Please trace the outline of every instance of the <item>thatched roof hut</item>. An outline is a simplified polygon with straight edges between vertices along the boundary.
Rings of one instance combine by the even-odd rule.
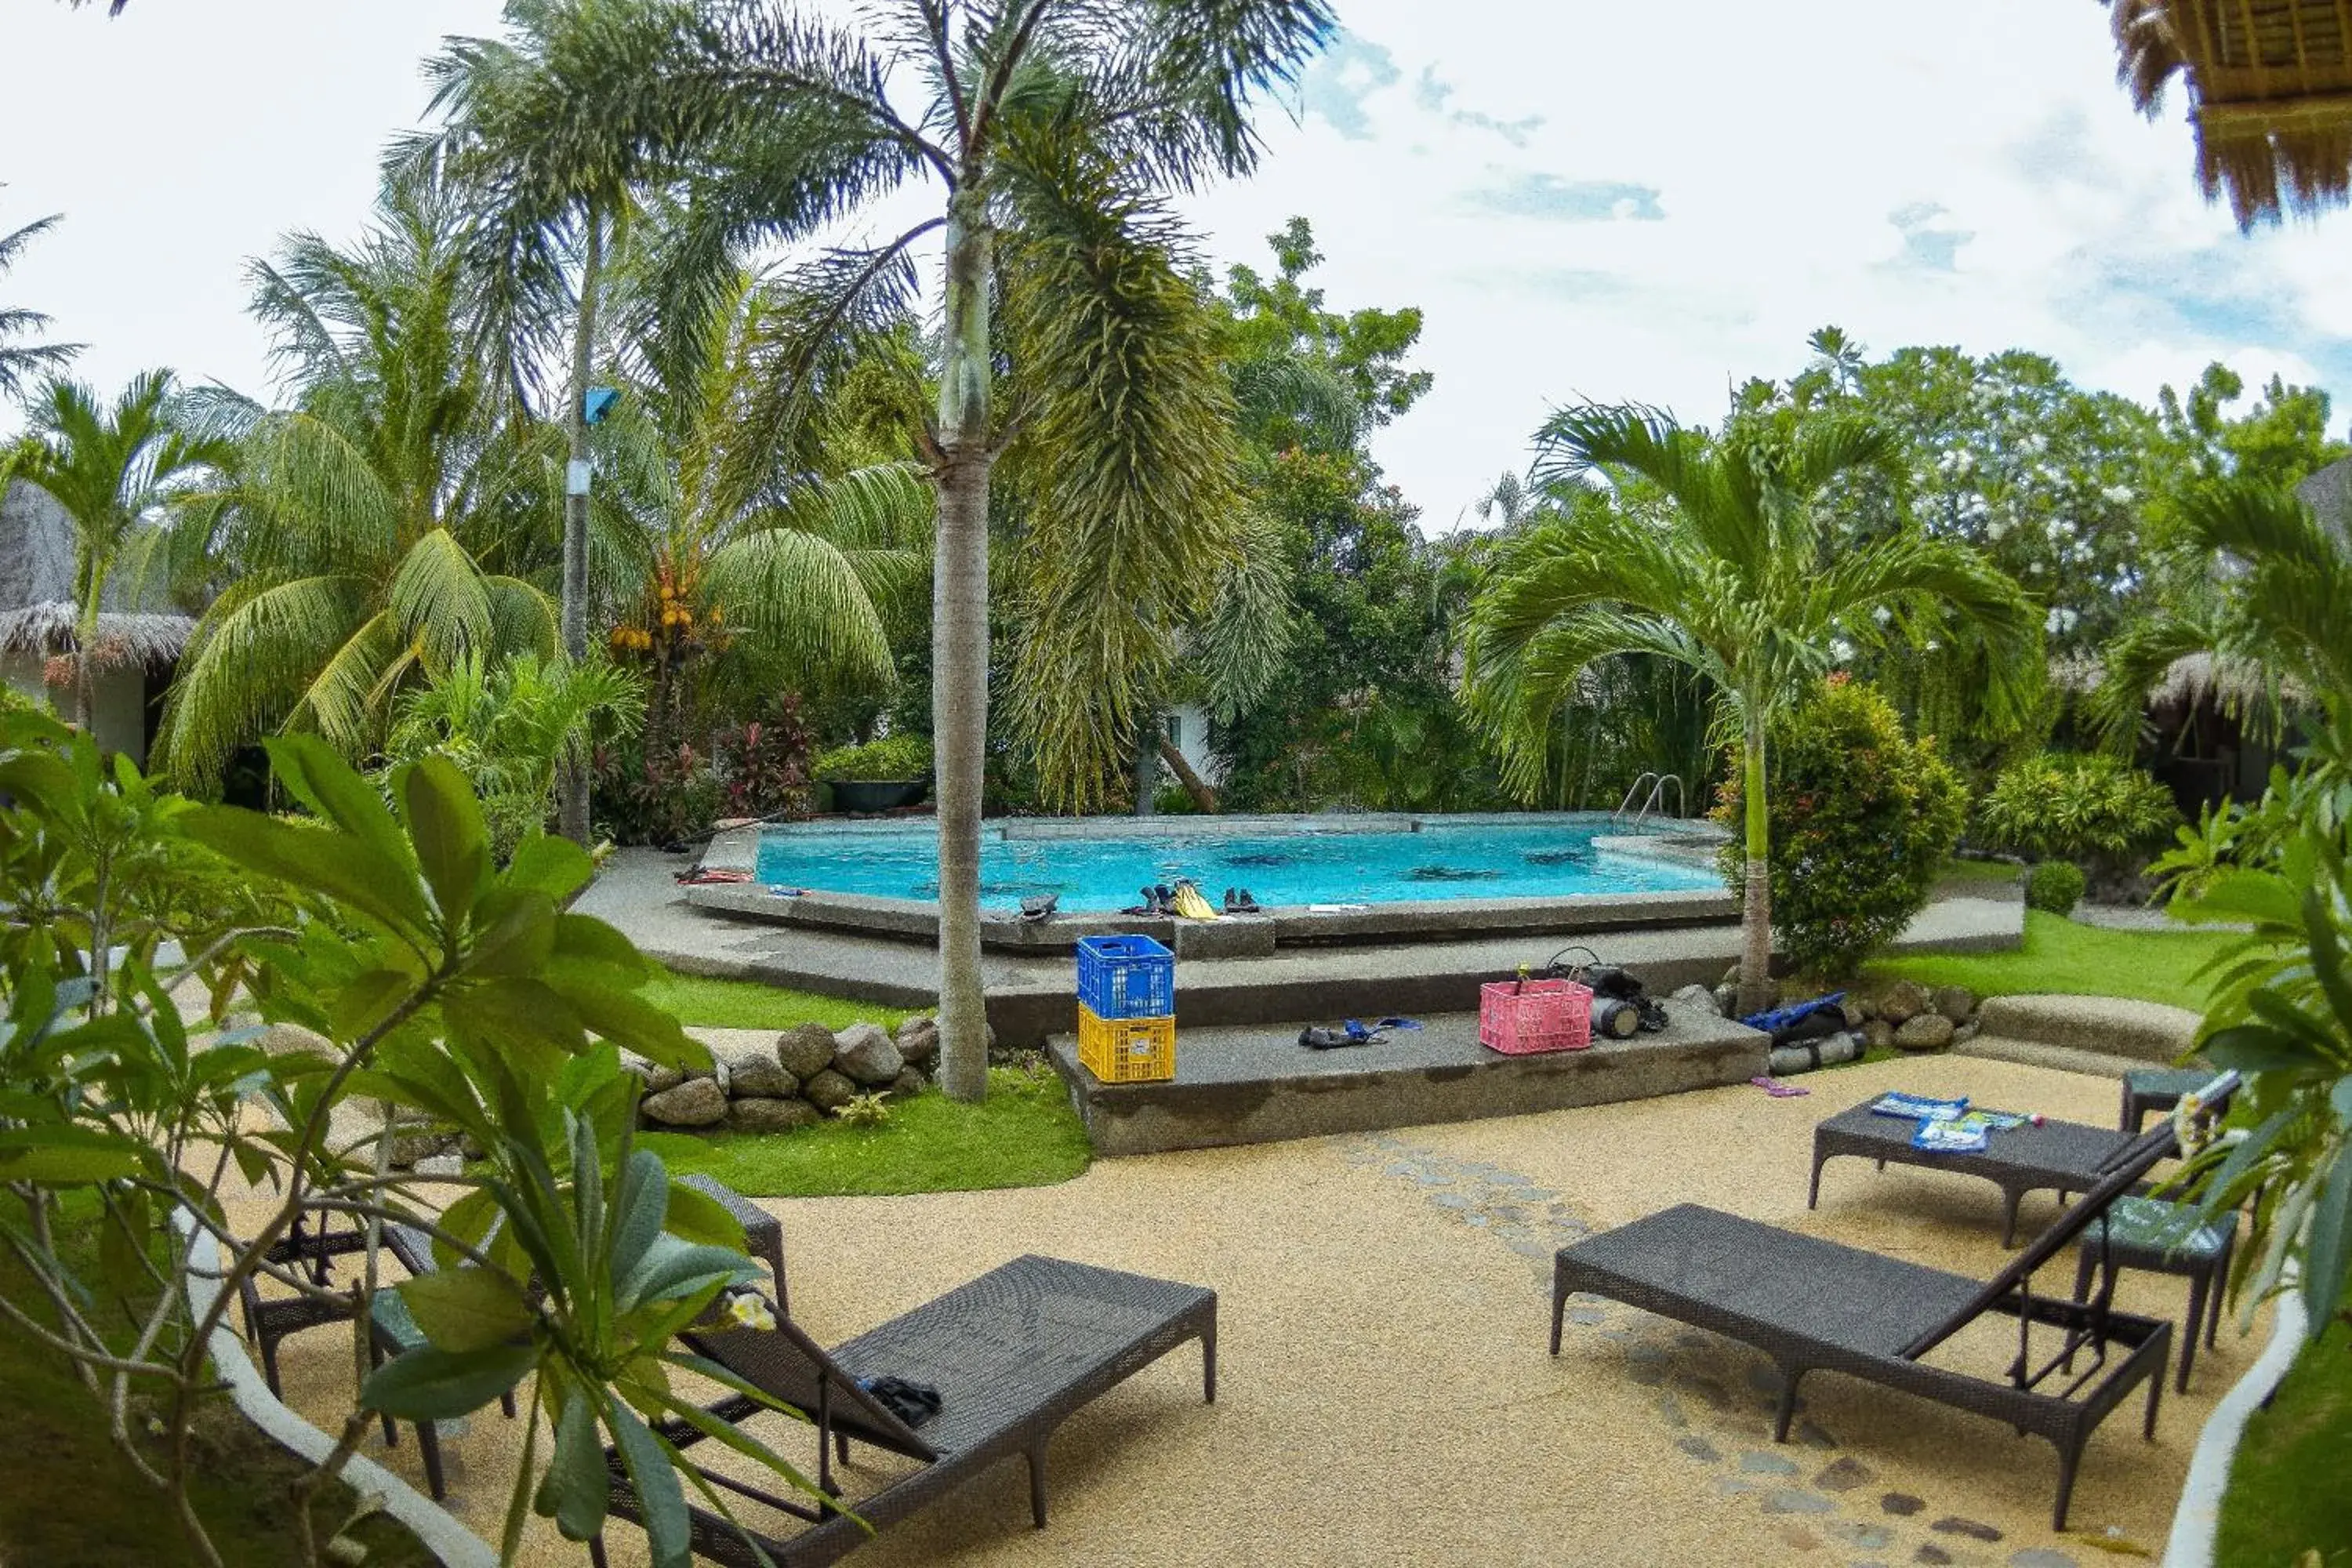
[[[73,650],[78,612],[73,578],[72,521],[54,498],[35,485],[18,479],[0,498],[0,656],[17,654],[44,658]],[[115,583],[102,595],[97,640],[89,653],[99,669],[142,668],[171,663],[184,651],[194,626],[194,619],[128,584]]]
[[[2342,205],[2352,195],[2352,4],[2345,0],[2111,0],[2111,18],[2119,55],[2118,77],[2140,109],[2154,116],[2174,75],[2185,78],[2197,140],[2199,178],[2208,200],[2226,195],[2241,227]]]

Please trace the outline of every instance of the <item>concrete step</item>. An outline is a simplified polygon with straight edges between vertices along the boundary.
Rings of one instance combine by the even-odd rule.
[[[2178,1007],[2133,999],[2079,995],[2024,994],[1988,998],[1978,1016],[1983,1037],[2056,1047],[2095,1055],[2132,1059],[2133,1065],[2170,1064],[2192,1047],[2200,1020],[2198,1015]]]
[[[2126,1073],[2148,1067],[2149,1062],[2142,1058],[2041,1042],[1981,1035],[1953,1046],[1951,1055],[1981,1058],[2120,1080]]]

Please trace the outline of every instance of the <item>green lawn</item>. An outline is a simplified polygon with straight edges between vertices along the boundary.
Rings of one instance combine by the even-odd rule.
[[[131,1563],[173,1568],[197,1563],[163,1494],[141,1479],[107,1436],[103,1415],[65,1362],[12,1330],[0,1333],[0,1562],[53,1568],[109,1568]],[[225,1562],[241,1568],[278,1568],[299,1561],[286,1486],[309,1468],[247,1423],[224,1397],[201,1411],[194,1431],[194,1501]],[[417,1568],[436,1561],[405,1530],[381,1515],[362,1522],[352,1533],[367,1547],[370,1568]],[[348,1517],[350,1490],[335,1487],[313,1507],[321,1541]],[[96,1249],[90,1223],[60,1225],[58,1244],[85,1269]],[[22,1305],[33,1302],[31,1282],[12,1258],[0,1259],[0,1292]],[[97,1307],[111,1325],[128,1326],[121,1311]],[[162,1464],[159,1443],[148,1458]]]
[[[2347,1456],[2352,1456],[2352,1332],[2339,1323],[2316,1345],[2305,1350],[2267,1408],[2254,1413],[2237,1454],[2221,1512],[2215,1563],[2251,1568],[2352,1568],[2352,1485],[2347,1485]]]
[[[812,1020],[838,1031],[860,1021],[876,1022],[894,1030],[904,1018],[929,1009],[898,1009],[864,1002],[855,1002],[745,981],[701,977],[662,969],[638,994],[687,1024],[719,1027],[785,1029]]]
[[[1947,883],[1975,883],[2013,886],[2020,880],[2021,868],[2006,862],[1969,859],[1957,859],[1946,864],[1938,879]]]
[[[644,1133],[638,1143],[657,1152],[675,1173],[709,1174],[748,1196],[877,1195],[1050,1184],[1077,1176],[1090,1162],[1090,1146],[1059,1076],[1043,1066],[1035,1070],[993,1068],[987,1100],[975,1107],[951,1101],[935,1089],[893,1105],[888,1121],[877,1127],[832,1121],[785,1135]]]
[[[2209,959],[2236,939],[2232,934],[2187,929],[2175,931],[2128,931],[2085,926],[2053,914],[2028,910],[2022,947],[1998,953],[1923,955],[1883,960],[1868,967],[1867,976],[1886,979],[1910,978],[1929,985],[1963,985],[1982,995],[2042,993],[2133,997],[2202,1011],[2207,1000],[2205,986],[2191,978]]]

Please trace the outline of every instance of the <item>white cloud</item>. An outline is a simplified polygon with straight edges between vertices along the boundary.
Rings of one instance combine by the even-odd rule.
[[[1215,259],[1265,264],[1264,238],[1296,213],[1310,218],[1328,260],[1318,279],[1335,307],[1420,305],[1435,391],[1377,443],[1392,478],[1444,528],[1503,469],[1525,465],[1528,436],[1550,406],[1580,395],[1654,401],[1712,420],[1738,380],[1797,369],[1807,331],[1833,321],[1878,352],[1919,341],[2050,353],[2080,380],[2143,398],[2225,356],[2252,381],[2274,369],[2352,391],[2352,299],[2340,258],[2352,216],[2245,239],[2194,191],[2188,130],[2176,110],[2151,126],[2117,90],[2102,7],[2006,0],[1931,10],[1864,0],[1612,7],[1589,0],[1339,0],[1349,35],[1299,93],[1302,119],[1267,112],[1262,172],[1186,202]],[[397,5],[140,0],[121,21],[47,0],[8,0],[9,92],[0,96],[0,226],[60,209],[68,217],[0,286],[91,346],[79,369],[102,384],[154,363],[252,389],[264,385],[265,341],[244,314],[243,263],[294,227],[349,237],[366,216],[382,143],[425,107],[417,65],[445,34],[495,31],[499,0],[401,0]]]

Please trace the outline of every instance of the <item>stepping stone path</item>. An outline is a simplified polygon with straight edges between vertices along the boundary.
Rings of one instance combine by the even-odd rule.
[[[1783,1382],[1779,1370],[1743,1346],[1580,1291],[1570,1297],[1565,1324],[1622,1345],[1628,1380],[1658,1390],[1652,1402],[1662,1429],[1680,1453],[1703,1467],[1728,1467],[1715,1479],[1714,1490],[1726,1500],[1755,1499],[1764,1514],[1806,1516],[1813,1524],[1789,1524],[1782,1538],[1801,1551],[1817,1551],[1828,1540],[1856,1552],[1902,1553],[1897,1523],[1928,1510],[1927,1500],[1899,1491],[1880,1494],[1869,1519],[1833,1519],[1843,1507],[1871,1508],[1862,1489],[1876,1478],[1870,1467],[1850,1456],[1836,1456],[1814,1473],[1809,1488],[1782,1484],[1811,1468],[1801,1448],[1832,1454],[1840,1447],[1834,1436],[1808,1418],[1797,1423],[1790,1445],[1777,1452],[1747,1447],[1769,1433]],[[1594,1224],[1579,1206],[1518,1173],[1441,1153],[1389,1132],[1335,1139],[1344,1159],[1420,1192],[1438,1215],[1486,1235],[1528,1262],[1539,1301],[1549,1307],[1556,1250],[1594,1233]],[[1996,1528],[1947,1513],[1927,1529],[1941,1541],[2000,1542]],[[1951,1565],[1982,1561],[1932,1539],[1915,1540],[1911,1563]],[[2007,1568],[2083,1568],[2066,1552],[2038,1549],[2013,1553]],[[1746,1387],[1738,1400],[1714,1373],[1730,1356],[1747,1363],[1732,1381]],[[1705,1436],[1696,1430],[1689,1401],[1713,1415],[1716,1432]],[[1892,1568],[1886,1561],[1849,1563],[1848,1568]]]

